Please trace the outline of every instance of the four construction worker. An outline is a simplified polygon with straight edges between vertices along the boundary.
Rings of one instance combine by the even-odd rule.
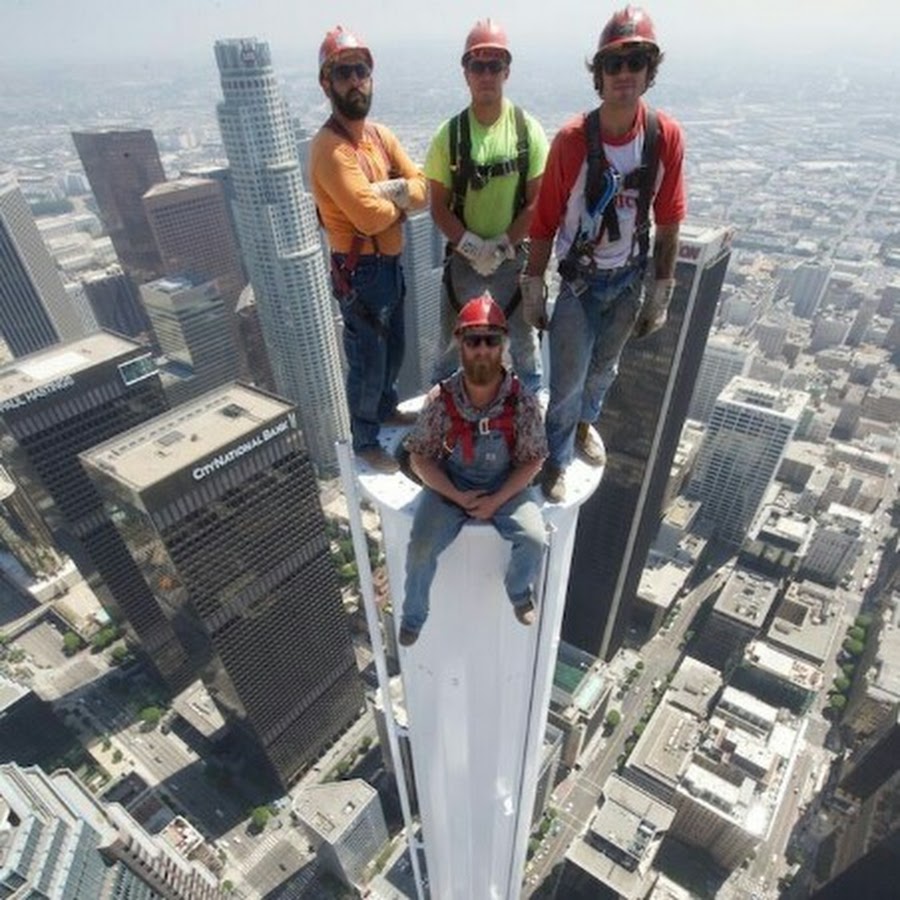
[[[487,290],[505,312],[509,325],[510,353],[515,370],[527,388],[536,392],[541,386],[542,367],[536,330],[523,318],[519,282],[526,256],[526,238],[549,147],[543,130],[534,118],[503,97],[512,59],[505,31],[490,19],[476,23],[467,36],[460,64],[472,99],[467,108],[441,125],[429,146],[424,168],[429,183],[431,216],[447,240],[441,311],[441,348],[434,372],[436,382],[455,371],[458,356],[452,336],[453,324],[463,302]]]
[[[536,327],[548,327],[550,339],[550,396],[546,419],[549,455],[540,480],[545,498],[556,503],[565,499],[565,471],[577,451],[590,465],[604,465],[605,451],[592,426],[598,419],[606,393],[617,375],[619,356],[630,335],[645,336],[662,326],[673,291],[679,226],[687,211],[683,175],[683,137],[679,125],[670,117],[650,109],[641,97],[653,83],[662,59],[652,21],[643,10],[629,6],[615,13],[604,27],[590,69],[601,102],[598,109],[570,120],[554,138],[530,231],[531,247],[522,288],[526,316]],[[561,286],[549,324],[546,320],[544,274],[555,236]],[[652,268],[648,270],[650,210],[655,223]]]
[[[488,521],[513,545],[504,583],[517,620],[530,626],[535,618],[534,587],[541,565],[545,539],[543,519],[531,484],[546,457],[546,441],[540,407],[536,395],[521,386],[516,375],[504,369],[502,362],[509,326],[501,307],[487,293],[469,300],[458,314],[455,330],[459,364],[457,371],[430,391],[418,422],[406,441],[412,468],[424,485],[415,513],[406,563],[406,581],[399,642],[407,647],[416,641],[429,612],[429,590],[435,573],[437,556],[451,543],[467,520]]]
[[[356,456],[378,471],[393,472],[399,468],[397,461],[378,442],[379,425],[386,422],[401,424],[415,419],[398,412],[396,382],[404,354],[404,282],[400,259],[403,243],[402,221],[407,209],[423,207],[426,202],[426,180],[387,127],[366,121],[372,100],[372,53],[355,35],[339,26],[327,33],[319,51],[319,81],[333,112],[311,143],[309,164],[312,191],[330,244],[332,289],[340,305],[344,326],[343,341],[348,370],[346,387],[353,447]]]
[[[651,19],[642,9],[630,6],[614,13],[603,29],[589,69],[600,100],[598,108],[573,118],[558,132],[548,152],[545,133],[535,119],[503,97],[512,59],[505,31],[490,19],[479,21],[467,35],[461,61],[471,100],[469,107],[441,124],[430,145],[422,175],[387,128],[366,121],[372,94],[372,55],[367,47],[340,26],[327,34],[320,50],[320,84],[331,102],[332,114],[313,142],[310,160],[312,186],[332,250],[332,282],[344,316],[350,414],[355,454],[376,469],[393,472],[398,464],[377,443],[380,423],[401,421],[394,384],[403,356],[403,277],[398,258],[402,245],[401,223],[406,210],[426,203],[426,176],[432,217],[447,240],[441,316],[442,348],[434,367],[436,387],[410,442],[414,467],[434,495],[448,497],[460,517],[492,518],[497,505],[456,471],[457,485],[444,470],[467,441],[461,439],[441,466],[435,463],[444,439],[425,435],[422,428],[448,428],[456,421],[441,400],[449,383],[458,410],[479,409],[494,402],[480,388],[476,402],[469,370],[478,354],[496,355],[505,343],[526,398],[542,387],[538,331],[548,330],[550,371],[546,429],[548,455],[539,476],[544,498],[555,503],[565,500],[565,472],[576,453],[591,465],[604,465],[606,452],[594,428],[628,337],[649,335],[664,324],[673,289],[679,227],[686,214],[682,130],[673,118],[650,108],[643,99],[663,59]],[[487,294],[503,314],[502,342],[458,345],[469,329],[461,313]],[[427,613],[427,591],[434,560],[424,576],[407,576],[417,598],[403,618],[406,635],[414,639]],[[554,248],[560,277],[560,289],[549,318],[545,272]],[[428,537],[446,547],[459,524],[435,537],[433,522]],[[493,386],[519,382],[495,366]],[[535,458],[530,454],[515,468],[516,486]],[[508,588],[515,604],[523,596],[521,583]],[[464,368],[452,376],[460,351]],[[651,218],[655,229],[651,255]]]

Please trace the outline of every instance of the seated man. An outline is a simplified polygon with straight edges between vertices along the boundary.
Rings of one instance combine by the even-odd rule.
[[[543,519],[530,483],[540,470],[548,450],[538,400],[522,387],[517,377],[503,368],[501,360],[509,328],[504,313],[487,293],[467,302],[460,311],[455,329],[462,367],[431,391],[415,428],[406,441],[412,467],[424,486],[413,524],[408,554],[403,614],[399,639],[403,646],[414,644],[428,615],[430,590],[439,554],[452,542],[467,519],[491,521],[504,539],[512,543],[511,558],[504,583],[518,621],[527,626],[534,622],[534,585],[539,573],[546,539]]]

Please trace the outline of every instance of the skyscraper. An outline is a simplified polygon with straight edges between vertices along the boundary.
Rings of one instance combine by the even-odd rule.
[[[440,319],[441,285],[443,273],[443,239],[429,212],[424,210],[411,214],[405,224],[405,238],[402,259],[407,290],[405,312],[406,353],[398,379],[398,391],[401,399],[411,398],[428,389],[431,384],[432,369],[442,350],[440,346]]]
[[[165,274],[169,276],[186,274],[207,281],[216,280],[230,317],[233,316],[241,291],[246,284],[240,260],[240,253],[227,210],[222,185],[214,180],[186,176],[153,186],[143,196],[144,207],[160,253]]]
[[[113,128],[72,132],[72,137],[100,211],[101,218],[123,267],[139,284],[163,274],[160,257],[142,202],[142,195],[154,185],[165,180],[165,176],[154,137],[150,129],[119,130]]]
[[[579,520],[562,632],[563,640],[597,656],[609,659],[621,644],[631,600],[636,596],[648,552],[664,511],[661,504],[730,257],[732,231],[728,228],[684,225],[681,231],[675,290],[665,327],[649,338],[627,345],[621,359],[619,375],[607,397],[599,428],[607,449],[607,465],[599,488],[585,504]]]
[[[14,356],[23,356],[63,340],[75,339],[85,333],[63,285],[53,261],[42,240],[29,207],[13,178],[0,177],[0,333]]]
[[[191,659],[195,660],[217,705],[285,785],[291,783],[357,716],[364,701],[311,463],[296,429],[293,405],[250,387],[231,385],[194,400],[82,454],[82,460],[157,601],[180,625]]]
[[[297,404],[304,437],[313,460],[323,472],[336,469],[335,441],[349,436],[349,424],[332,313],[332,300],[313,198],[304,189],[290,116],[277,84],[267,43],[250,38],[216,41],[215,50],[224,99],[218,106],[218,118],[234,187],[234,211],[243,255],[260,313],[264,337],[278,392]]]
[[[795,316],[805,319],[813,319],[827,288],[832,269],[832,265],[814,264],[802,264],[794,270],[790,293],[790,302]]]
[[[162,278],[141,286],[140,291],[161,351],[177,370],[177,380],[169,384],[163,379],[170,405],[176,405],[235,379],[238,373],[238,356],[229,319],[229,313],[220,291],[218,281],[207,281],[186,276]]]
[[[190,681],[190,663],[169,621],[150,593],[120,537],[103,510],[102,501],[79,463],[77,454],[165,410],[166,403],[151,353],[134,342],[100,331],[91,336],[30,355],[0,368],[0,451],[7,466],[45,518],[59,546],[73,558],[107,604],[119,608],[155,666],[174,691],[184,688]]]
[[[716,400],[721,392],[734,376],[747,374],[752,354],[746,343],[739,343],[733,338],[723,336],[711,338],[707,343],[696,379],[688,412],[688,417],[704,424],[708,421]]]
[[[715,404],[699,455],[696,469],[689,485],[688,496],[702,500],[700,519],[713,525],[717,537],[726,543],[740,547],[759,508],[766,489],[776,473],[788,444],[792,438],[809,397],[803,392],[771,387],[765,383],[737,376],[722,393]]]
[[[49,775],[37,766],[22,767],[13,763],[0,766],[0,894],[6,897],[105,898],[166,898],[170,900],[215,900],[224,896],[217,886],[217,878],[201,864],[188,861],[164,840],[150,835],[119,804],[102,805],[67,768]]]
[[[151,330],[149,319],[140,299],[139,291],[130,277],[116,264],[104,270],[90,272],[82,277],[82,285],[99,327],[141,341],[149,341]]]

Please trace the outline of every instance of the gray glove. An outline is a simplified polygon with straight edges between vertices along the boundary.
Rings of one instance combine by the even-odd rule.
[[[371,186],[374,192],[383,199],[391,201],[401,210],[406,210],[410,207],[411,201],[408,181],[404,178],[396,178],[383,181],[373,182]]]
[[[663,327],[667,320],[667,310],[674,292],[675,282],[674,277],[664,279],[649,279],[645,280],[642,307],[633,330],[633,336],[638,339],[649,336]]]
[[[465,231],[462,237],[456,246],[456,251],[466,259],[474,270],[484,278],[488,278],[495,272],[501,261],[496,251],[495,241],[487,241],[469,231]]]
[[[548,324],[546,311],[548,291],[542,275],[521,275],[519,285],[522,299],[523,317],[526,323],[539,330],[545,330]]]

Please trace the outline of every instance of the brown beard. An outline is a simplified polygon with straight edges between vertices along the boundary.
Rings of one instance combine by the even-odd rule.
[[[334,91],[332,93],[332,101],[336,110],[347,119],[353,121],[358,121],[366,118],[371,107],[372,96],[371,92],[367,94],[358,89],[354,89],[343,96]],[[351,100],[350,93],[354,95]]]
[[[488,385],[498,377],[502,370],[502,362],[499,356],[492,358],[487,358],[463,360],[462,365],[466,379],[475,385],[481,386]]]

